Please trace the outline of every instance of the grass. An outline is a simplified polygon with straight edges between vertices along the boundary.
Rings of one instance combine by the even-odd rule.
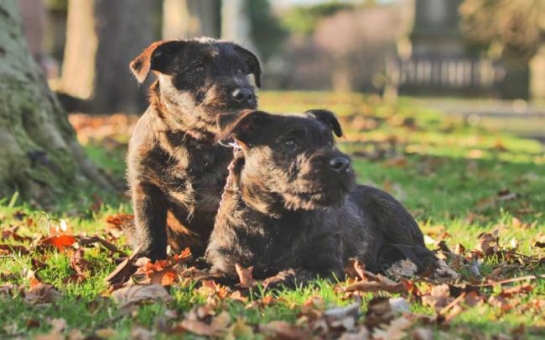
[[[434,242],[444,241],[452,250],[461,244],[469,254],[480,246],[479,234],[497,231],[501,247],[509,248],[517,244],[517,253],[542,258],[542,263],[520,263],[506,269],[505,278],[545,273],[545,250],[536,245],[545,232],[545,154],[543,145],[535,141],[467,125],[464,121],[442,116],[439,112],[419,106],[408,97],[393,103],[385,103],[376,98],[352,94],[289,92],[267,92],[260,95],[261,107],[265,110],[280,112],[301,111],[316,107],[330,109],[339,115],[346,137],[341,140],[341,148],[352,155],[360,183],[369,183],[390,192],[403,202],[420,223],[425,234]],[[231,322],[224,336],[265,338],[258,326],[277,320],[283,320],[302,327],[312,319],[309,309],[321,311],[352,303],[355,296],[338,291],[345,283],[318,282],[312,286],[293,291],[280,291],[273,295],[256,290],[253,295],[239,299],[230,292],[195,286],[191,283],[174,285],[170,289],[171,300],[136,304],[127,309],[121,308],[111,299],[104,279],[116,266],[116,256],[98,246],[85,248],[83,257],[88,266],[84,271],[87,279],[81,282],[70,280],[77,273],[72,265],[76,248],[63,251],[36,246],[37,240],[59,229],[64,220],[75,235],[99,235],[129,254],[130,250],[123,237],[113,237],[106,221],[108,216],[130,212],[130,202],[124,197],[103,197],[98,193],[86,191],[79,194],[80,199],[62,204],[53,212],[46,212],[6,199],[0,202],[0,225],[3,231],[0,255],[0,338],[19,337],[25,338],[43,334],[56,334],[54,319],[63,319],[67,323],[59,332],[67,336],[80,332],[84,335],[123,340],[150,331],[154,338],[196,337],[193,333],[173,331],[196,305],[211,305],[216,314],[206,316],[213,319],[221,310],[229,313]],[[539,339],[545,337],[545,322],[542,317],[545,306],[545,280],[527,282],[532,288],[508,295],[505,287],[482,288],[481,293],[486,299],[472,306],[465,307],[448,325],[431,325],[436,338],[469,339],[505,335]],[[115,148],[105,148],[97,140],[86,145],[89,156],[115,178],[123,182],[125,146],[121,144]],[[40,282],[53,285],[61,293],[55,302],[30,303],[28,297],[34,274]],[[413,294],[405,296],[413,314],[435,317],[438,311]],[[482,259],[481,273],[484,277],[504,265],[506,259],[497,256]],[[425,296],[435,284],[414,278],[415,285]],[[464,282],[476,284],[484,281],[460,267]],[[367,302],[377,293],[362,293],[362,313],[368,309]],[[19,285],[14,291],[7,288],[7,284]],[[525,281],[508,286],[516,288],[524,285]],[[412,328],[427,327],[424,323],[416,323]]]

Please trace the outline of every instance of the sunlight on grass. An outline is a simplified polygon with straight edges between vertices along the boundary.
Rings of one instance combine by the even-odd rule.
[[[430,249],[437,249],[441,240],[451,249],[464,249],[468,255],[480,246],[480,234],[497,232],[499,245],[504,249],[516,249],[518,255],[545,257],[545,250],[539,244],[545,228],[545,148],[538,142],[470,126],[460,119],[446,118],[436,110],[420,107],[417,100],[402,98],[394,103],[384,103],[379,98],[350,93],[306,92],[264,92],[260,94],[261,109],[279,112],[303,111],[312,108],[325,108],[337,113],[346,136],[340,139],[340,148],[351,155],[359,183],[370,184],[389,192],[401,201],[417,219],[428,239]],[[131,311],[121,310],[108,296],[108,286],[103,279],[116,267],[120,254],[107,251],[99,245],[83,247],[85,280],[72,282],[77,272],[73,263],[77,247],[66,250],[36,246],[63,222],[73,235],[103,237],[127,255],[131,251],[124,236],[111,234],[106,221],[110,215],[131,213],[131,204],[125,195],[104,194],[90,188],[74,189],[73,195],[46,212],[21,202],[16,196],[0,200],[0,222],[3,231],[0,250],[0,285],[11,284],[22,285],[20,290],[29,290],[32,275],[44,283],[53,285],[61,294],[60,300],[39,306],[26,302],[24,294],[0,290],[0,336],[46,333],[51,330],[50,318],[65,318],[69,331],[78,329],[91,336],[101,331],[115,339],[130,338],[135,325],[151,330],[155,336],[169,338],[165,333],[160,333],[161,325],[178,323],[197,305],[211,305],[215,314],[227,310],[232,321],[240,319],[253,327],[277,320],[301,324],[301,313],[307,304],[320,311],[353,303],[355,297],[341,293],[339,289],[348,283],[317,281],[314,285],[291,291],[264,292],[255,287],[249,296],[236,299],[218,297],[220,293],[200,288],[199,284],[188,282],[170,287],[171,302],[146,302],[135,305]],[[499,307],[481,301],[457,315],[449,329],[433,328],[435,336],[440,339],[446,334],[469,338],[474,334],[487,335],[509,334],[521,325],[539,327],[524,334],[530,339],[535,334],[545,337],[545,323],[539,317],[545,296],[545,280],[531,283],[533,288],[516,298],[504,298],[505,292],[499,287],[486,287],[481,290],[495,299]],[[124,185],[127,136],[104,148],[97,139],[85,145],[89,157],[105,169],[112,179]],[[480,260],[480,278],[466,268],[459,269],[463,279],[476,285],[487,282],[485,278],[507,262],[507,258],[493,256]],[[545,273],[544,263],[526,264],[518,266],[506,265],[501,275],[512,278]],[[413,314],[435,316],[437,309],[423,303],[421,297],[411,293],[406,296]],[[361,313],[367,312],[367,303],[375,296],[400,296],[386,293],[363,293]],[[431,283],[414,281],[421,291],[430,290]],[[514,287],[526,284],[520,281]]]

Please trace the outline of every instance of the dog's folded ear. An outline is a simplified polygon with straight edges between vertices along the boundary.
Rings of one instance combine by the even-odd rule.
[[[261,68],[259,60],[255,54],[248,50],[236,44],[233,44],[233,47],[237,53],[239,53],[245,61],[249,71],[248,74],[253,74],[254,76],[256,86],[259,88],[261,87]]]
[[[257,132],[259,128],[265,126],[267,121],[269,120],[269,114],[263,111],[249,110],[245,110],[241,112],[220,114],[217,119],[217,123],[219,127],[220,131],[217,138],[221,143],[232,138],[242,142],[249,143],[253,132]]]
[[[344,136],[339,122],[335,116],[331,111],[320,109],[313,109],[305,112],[307,114],[313,117],[327,125],[331,128],[335,135],[339,137]]]
[[[169,61],[173,53],[177,52],[184,46],[185,42],[183,41],[158,41],[153,43],[147,48],[137,57],[130,63],[131,70],[140,84],[144,82],[149,74],[150,70],[153,70],[164,73],[168,66]]]

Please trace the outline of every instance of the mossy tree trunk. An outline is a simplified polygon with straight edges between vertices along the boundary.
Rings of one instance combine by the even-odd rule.
[[[78,184],[93,183],[104,188],[110,188],[109,183],[86,157],[84,151],[78,143],[74,132],[56,98],[49,89],[39,67],[32,58],[23,32],[21,16],[17,0],[2,0],[0,4],[0,197],[5,198],[18,191],[26,201],[46,204],[53,201],[59,196],[73,190]]]

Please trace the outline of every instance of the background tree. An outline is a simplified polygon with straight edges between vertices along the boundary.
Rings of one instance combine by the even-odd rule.
[[[248,13],[250,21],[251,30],[250,35],[258,51],[263,62],[265,63],[273,56],[281,51],[281,46],[288,34],[288,32],[282,25],[277,17],[272,12],[269,0],[250,0],[248,3]]]
[[[545,1],[541,0],[465,0],[460,8],[462,19],[462,30],[464,34],[471,43],[482,46],[489,51],[496,51],[503,63],[506,71],[500,90],[503,97],[518,98],[529,98],[529,61],[536,53],[540,45],[543,41],[545,29]]]
[[[220,12],[221,0],[163,0],[163,10],[162,33],[163,39],[171,39],[202,36],[220,37]]]
[[[129,62],[154,40],[154,32],[153,20],[156,3],[152,0],[142,0],[138,1],[130,0],[68,0],[67,36],[62,71],[62,77],[59,91],[68,95],[89,102],[87,109],[91,111],[103,113],[116,112],[140,112],[146,107],[145,92],[145,87],[138,88],[130,73],[128,66]]]
[[[107,188],[110,184],[86,158],[83,150],[76,140],[76,136],[56,98],[49,89],[40,69],[32,58],[23,32],[20,12],[17,0],[5,0],[0,3],[0,146],[0,197],[8,197],[17,191],[27,200],[43,204],[49,202],[56,196],[74,189],[76,184],[93,183]]]

